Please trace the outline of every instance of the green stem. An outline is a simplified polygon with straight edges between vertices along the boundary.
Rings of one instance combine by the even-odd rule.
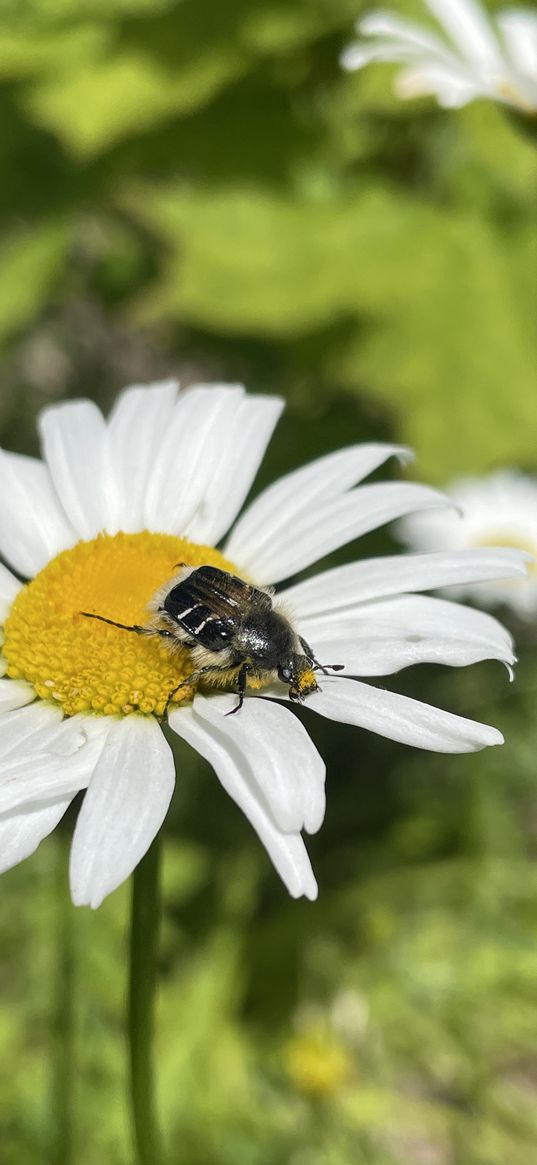
[[[52,1132],[51,1159],[55,1165],[71,1165],[73,1158],[73,1095],[74,1067],[74,973],[73,910],[68,890],[67,853],[66,839],[61,834],[57,837],[55,872],[56,942],[53,997],[51,1012],[53,1039],[52,1087],[51,1104]]]
[[[153,1062],[154,1006],[156,979],[156,961],[160,915],[160,841],[158,836],[133,874],[132,889],[132,909],[130,943],[130,971],[128,1005],[128,1030],[130,1061],[130,1076],[133,1129],[137,1165],[160,1165],[163,1158],[156,1111]]]

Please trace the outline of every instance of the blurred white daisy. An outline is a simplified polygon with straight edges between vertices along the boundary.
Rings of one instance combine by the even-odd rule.
[[[346,70],[354,71],[376,61],[400,63],[404,66],[395,78],[395,92],[403,99],[426,95],[434,95],[441,106],[449,108],[462,106],[478,98],[486,98],[515,107],[527,113],[537,113],[537,12],[522,8],[509,8],[492,16],[475,0],[424,0],[442,28],[441,36],[428,26],[412,22],[392,12],[372,12],[357,22],[356,29],[359,35],[373,39],[350,44],[342,54],[341,63]]]
[[[129,625],[147,620],[146,603],[179,563],[212,564],[265,584],[279,584],[357,536],[413,511],[444,506],[445,498],[432,489],[413,483],[358,484],[391,456],[406,453],[393,445],[364,444],[331,453],[270,485],[245,509],[221,550],[214,549],[237,519],[284,403],[276,397],[249,396],[238,386],[197,386],[180,393],[173,382],[125,390],[107,422],[91,401],[72,401],[45,410],[40,419],[43,461],[0,452],[0,552],[27,584],[0,568],[0,622],[3,626],[0,691],[0,868],[6,869],[28,856],[55,826],[78,790],[87,789],[72,841],[70,872],[73,901],[95,907],[130,874],[152,842],[167,812],[175,781],[174,758],[160,726],[165,714],[171,728],[210,762],[224,787],[248,817],[291,894],[315,898],[318,890],[300,831],[318,831],[324,815],[324,765],[305,728],[286,706],[249,693],[239,715],[225,717],[237,697],[175,687],[192,669],[187,650],[171,655],[159,639],[129,634],[79,614],[88,610]],[[346,677],[323,677],[321,689],[306,702],[317,713],[423,749],[462,753],[503,742],[499,731],[349,677],[390,674],[409,664],[431,660],[459,666],[490,658],[513,663],[510,635],[491,616],[415,592],[441,586],[518,576],[525,568],[517,551],[483,549],[362,561],[327,571],[281,591],[281,598],[320,657],[345,664]],[[283,683],[264,693],[285,701],[288,693]]]
[[[484,477],[471,477],[455,480],[447,489],[458,510],[444,510],[431,522],[425,513],[403,519],[398,525],[398,533],[411,549],[422,551],[440,550],[447,551],[470,550],[477,547],[510,546],[527,554],[530,567],[525,577],[491,581],[468,582],[452,589],[451,594],[457,597],[468,596],[487,606],[503,604],[524,619],[536,619],[537,612],[537,481],[515,469],[502,469]]]

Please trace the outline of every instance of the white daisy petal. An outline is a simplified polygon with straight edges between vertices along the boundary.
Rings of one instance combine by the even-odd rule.
[[[36,698],[35,690],[31,685],[21,681],[0,679],[0,714],[14,710],[30,703]]]
[[[35,804],[7,814],[0,814],[0,873],[3,873],[34,853],[41,841],[54,830],[70,804],[72,796]]]
[[[61,551],[84,539],[68,556],[96,568],[90,579],[101,611],[110,591],[120,608],[121,538],[86,544],[102,531],[147,532],[127,543],[148,555],[153,535],[169,532],[214,546],[225,533],[247,495],[283,403],[276,397],[247,398],[241,385],[198,385],[179,394],[173,381],[125,390],[107,423],[91,402],[72,402],[45,410],[41,425],[46,463],[0,454],[0,485],[9,501],[9,514],[0,513],[0,548],[18,572],[32,575]],[[39,641],[42,607],[26,625],[15,599],[21,585],[7,569],[0,568],[0,623],[6,620],[6,659],[0,651],[0,675],[20,635],[47,677],[58,672],[56,700],[68,691],[65,708],[73,711],[79,698],[117,711],[117,715],[64,715],[59,704],[38,699],[30,683],[0,678],[0,870],[31,853],[55,825],[78,790],[87,789],[70,853],[73,902],[95,907],[130,874],[151,844],[166,814],[174,786],[174,759],[156,718],[125,712],[125,694],[134,686],[140,707],[151,706],[161,680],[155,662],[107,658],[88,669],[87,640],[75,642],[76,629],[62,596],[47,588],[49,573],[22,596],[30,603],[43,583],[47,609],[67,615],[64,638]],[[463,519],[457,518],[442,552],[350,564],[280,592],[275,602],[324,663],[345,665],[348,676],[321,675],[319,691],[308,696],[307,707],[330,719],[352,724],[423,749],[462,753],[502,742],[497,730],[351,679],[350,674],[381,675],[424,660],[459,666],[491,657],[510,665],[514,658],[510,636],[494,618],[443,600],[414,593],[432,587],[490,586],[502,577],[506,589],[524,585],[525,555],[491,546],[491,537],[470,540]],[[277,700],[289,700],[288,684],[247,696],[239,715],[227,717],[236,707],[236,695],[195,696],[193,706],[173,708],[169,725],[213,765],[222,784],[251,822],[292,896],[317,897],[317,887],[301,832],[318,830],[324,817],[324,764],[300,720]],[[263,585],[289,578],[339,547],[397,517],[453,504],[438,492],[416,483],[359,484],[392,454],[404,459],[408,451],[392,445],[371,444],[337,451],[286,476],[259,495],[236,524],[224,553]],[[421,30],[392,21],[390,41],[371,48],[397,55],[408,66],[399,83],[428,81],[447,101],[459,100],[448,86],[477,84],[470,68]],[[514,539],[509,519],[514,474],[497,476],[495,518],[503,517],[508,546],[537,544],[534,498],[526,483],[518,482],[518,530],[528,536]],[[118,566],[98,574],[102,548],[118,551]],[[74,614],[87,602],[72,590]],[[93,671],[101,675],[98,698],[93,695]],[[140,603],[147,602],[140,569]],[[479,56],[476,26],[472,54]],[[192,569],[201,552],[192,549]]]
[[[13,602],[23,585],[4,565],[0,563],[0,626],[4,623],[6,619]]]
[[[160,454],[161,445],[170,424],[177,398],[178,383],[175,379],[147,386],[132,386],[121,393],[109,417],[108,428],[109,456],[117,482],[118,508],[116,516],[117,528],[127,532],[137,532],[144,529],[145,523],[144,507],[147,483]]]
[[[358,21],[358,32],[365,36],[377,37],[393,50],[400,48],[406,59],[412,54],[440,59],[447,63],[456,62],[457,58],[450,51],[445,41],[424,26],[405,19],[391,12],[371,12]]]
[[[511,59],[516,70],[532,81],[537,97],[537,13],[526,10],[509,9],[498,14],[497,23],[502,33]]]
[[[416,663],[433,662],[454,666],[463,666],[489,659],[499,660],[509,668],[515,661],[511,636],[497,620],[479,611],[436,598],[403,595],[393,599],[370,603],[299,622],[299,631],[312,646],[319,660],[344,664],[347,674],[366,676],[389,674]]]
[[[419,641],[413,642],[411,636],[401,633],[399,637],[393,629],[385,630],[381,628],[375,638],[364,629],[352,637],[341,638],[329,637],[314,640],[316,653],[321,663],[337,663],[343,667],[345,675],[366,678],[386,676],[396,673],[408,667],[424,663],[434,663],[455,667],[467,666],[491,658],[490,652],[482,647],[445,636],[415,637]],[[515,660],[512,654],[509,659],[501,657],[501,661],[510,669]]]
[[[40,415],[39,422],[43,451],[55,488],[70,521],[81,539],[91,539],[103,530],[116,533],[119,504],[118,492],[108,453],[107,427],[100,410],[89,400],[65,402],[45,409]]]
[[[342,677],[322,677],[323,690],[308,697],[308,707],[329,719],[363,728],[393,740],[425,750],[449,753],[463,753],[477,751],[485,747],[503,743],[503,737],[495,728],[452,714],[398,694]]]
[[[236,751],[243,769],[247,766],[260,796],[277,825],[285,832],[298,832],[304,829],[311,833],[316,832],[321,826],[325,810],[325,765],[307,732],[298,719],[285,708],[278,705],[267,706],[265,701],[251,697],[246,700],[239,714],[229,716],[224,714],[236,705],[237,697],[221,696],[207,698],[197,695],[194,704],[194,712],[197,717],[213,727],[226,744],[227,749]]]
[[[0,450],[0,495],[3,500],[0,510],[0,552],[21,575],[31,577],[44,567],[51,558],[77,541],[76,533],[66,518],[52,485],[46,466],[37,459],[10,453]]]
[[[149,848],[165,817],[173,791],[175,779],[172,753],[156,720],[138,715],[130,715],[113,723],[94,772],[78,818],[72,845],[70,869],[72,899],[76,905],[89,905],[96,908],[108,894],[127,878]]]
[[[310,507],[308,512],[288,521],[283,529],[274,534],[271,544],[242,555],[239,561],[254,577],[265,583],[274,583],[292,576],[346,543],[402,515],[421,509],[444,507],[452,503],[437,491],[414,483],[381,483],[360,487],[342,496],[320,501]]]
[[[12,754],[25,755],[47,752],[60,759],[74,755],[90,741],[97,740],[107,733],[111,723],[110,718],[80,714],[64,718],[60,707],[37,700],[32,704],[24,708],[2,714],[0,721],[0,762]]]
[[[244,397],[243,386],[209,386],[199,385],[188,389],[181,393],[162,443],[158,458],[149,477],[145,501],[145,525],[151,530],[182,535],[203,503],[215,470],[225,449],[225,434],[232,426],[234,417],[240,407]]]
[[[226,544],[225,555],[238,562],[266,557],[275,537],[280,538],[300,515],[310,515],[320,498],[323,502],[336,497],[361,481],[392,456],[396,455],[402,460],[408,460],[411,455],[406,447],[370,443],[339,450],[318,459],[282,477],[262,492],[245,511],[236,524]]]
[[[245,398],[229,416],[227,429],[220,433],[222,446],[218,459],[213,463],[211,476],[202,502],[185,531],[186,536],[196,541],[216,545],[226,533],[241,507],[251,486],[284,405],[282,398],[266,396]]]
[[[462,560],[464,553],[476,553],[470,548],[499,546],[503,541],[510,547],[518,547],[518,555],[528,565],[537,559],[537,480],[516,470],[504,468],[481,478],[463,478],[450,483],[449,492],[459,511],[457,516],[447,511],[432,522],[427,514],[416,515],[399,522],[398,535],[414,549],[424,550],[442,547]],[[453,579],[454,594],[458,597],[468,594],[481,604],[490,605],[505,604],[523,618],[533,618],[537,609],[537,578],[529,568],[525,577],[505,576],[501,571],[484,579]]]
[[[70,796],[71,799],[79,789],[86,788],[92,773],[72,758],[54,758],[48,753],[36,753],[29,756],[15,757],[0,765],[0,814],[14,811],[23,805],[42,802],[51,798]]]
[[[34,734],[23,746],[0,758],[0,813],[12,812],[24,804],[47,801],[53,798],[72,796],[80,789],[87,787],[113,723],[110,718],[76,716]]]
[[[407,53],[405,48],[394,48],[391,41],[379,41],[378,43],[372,44],[353,43],[346,47],[340,55],[339,62],[343,69],[350,72],[357,71],[372,63],[391,63],[394,59],[393,53],[397,52],[396,60],[407,60]]]
[[[519,551],[505,548],[478,548],[454,552],[441,552],[426,554],[401,555],[358,561],[316,575],[277,593],[285,608],[294,611],[302,618],[320,616],[325,612],[347,608],[370,600],[397,594],[492,580],[522,577],[527,573],[526,556]]]
[[[502,69],[502,59],[498,43],[488,16],[481,6],[473,0],[426,0],[428,6],[451,38],[462,57],[479,69]]]
[[[33,747],[35,751],[39,751],[39,745],[33,745],[32,741],[38,734],[43,733],[48,741],[50,733],[55,731],[62,722],[63,718],[60,708],[39,700],[24,708],[4,713],[0,716],[0,758],[4,758],[13,751],[28,751]]]
[[[191,706],[169,713],[169,725],[212,765],[222,785],[231,798],[238,804],[258,835],[289,892],[294,897],[306,896],[313,901],[317,896],[317,886],[305,846],[299,833],[287,833],[278,828],[259,795],[259,791],[253,780],[250,766],[245,757],[237,750],[231,737],[226,737],[211,724],[197,716]]]
[[[483,85],[462,73],[459,69],[443,66],[434,62],[421,61],[403,70],[397,75],[394,85],[396,93],[402,99],[431,95],[436,96],[439,104],[448,109],[461,107],[483,94]]]
[[[481,96],[514,106],[528,113],[537,110],[537,18],[533,12],[513,9],[492,17],[476,0],[425,0],[442,29],[443,37],[439,37],[427,27],[411,23],[393,13],[373,12],[364,17],[356,26],[359,34],[373,40],[349,44],[341,56],[342,67],[351,70],[360,69],[374,61],[401,63],[408,66],[396,76],[395,91],[402,99],[432,93],[445,108],[457,108]]]

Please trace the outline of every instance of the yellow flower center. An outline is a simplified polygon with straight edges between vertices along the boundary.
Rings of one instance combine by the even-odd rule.
[[[100,535],[59,554],[18,594],[5,624],[2,651],[9,677],[29,681],[40,698],[58,701],[67,715],[88,711],[109,715],[139,712],[162,716],[169,701],[192,701],[196,685],[174,690],[193,670],[187,649],[170,650],[162,640],[119,629],[81,615],[84,610],[127,625],[148,623],[147,605],[160,586],[173,576],[178,563],[195,566],[207,564],[238,574],[237,568],[215,549],[174,536],[145,532],[133,534]]]
[[[353,1073],[353,1062],[347,1049],[331,1035],[322,1031],[312,1031],[298,1034],[289,1041],[285,1050],[285,1066],[289,1077],[297,1090],[314,1099],[320,1100],[336,1095],[349,1081]]]

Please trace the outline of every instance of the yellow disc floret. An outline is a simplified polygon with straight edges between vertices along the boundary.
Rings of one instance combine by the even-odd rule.
[[[193,699],[194,686],[174,691],[193,670],[187,649],[179,648],[171,652],[160,639],[124,631],[80,614],[87,611],[124,624],[148,624],[147,604],[158,589],[174,575],[178,563],[195,566],[209,564],[236,574],[238,570],[216,550],[174,536],[145,532],[133,534],[100,535],[92,541],[82,542],[58,555],[17,595],[4,628],[5,637],[2,651],[9,677],[29,681],[40,698],[57,701],[67,715],[88,711],[109,715],[136,712],[163,715],[170,698],[175,702]]]

